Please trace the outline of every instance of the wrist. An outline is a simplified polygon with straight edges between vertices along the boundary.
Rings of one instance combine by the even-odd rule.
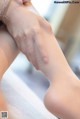
[[[4,12],[6,12],[10,4],[10,2],[13,0],[0,0],[0,20],[2,20],[3,15],[4,17]]]
[[[11,18],[17,10],[17,8],[20,4],[17,2],[15,1],[17,0],[10,0],[8,7],[6,12],[4,12],[2,17],[2,21],[6,24],[10,21]],[[15,12],[15,10],[16,10],[16,11]]]

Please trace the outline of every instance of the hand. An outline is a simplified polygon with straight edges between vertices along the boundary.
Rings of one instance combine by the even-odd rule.
[[[65,59],[63,53],[62,53],[60,48],[55,38],[50,25],[45,19],[34,13],[30,11],[30,10],[14,1],[12,1],[12,3],[6,15],[7,17],[7,19],[5,23],[7,26],[8,30],[15,40],[19,49],[26,55],[29,60],[35,67],[43,72],[49,79],[53,79],[54,73],[56,77],[57,73],[58,75],[64,72],[68,69],[68,71],[71,71],[66,60]]]
[[[6,23],[8,30],[10,33],[14,38],[20,50],[26,55],[30,62],[32,62],[32,63],[36,68],[40,68],[38,67],[38,63],[36,59],[35,49],[35,45],[39,49],[42,60],[46,62],[47,60],[47,50],[45,44],[45,39],[47,38],[47,34],[51,34],[52,32],[51,28],[48,22],[38,15],[37,15],[32,12],[28,10],[24,7],[19,5],[14,2],[9,9],[8,13],[7,14],[9,21],[7,22]]]

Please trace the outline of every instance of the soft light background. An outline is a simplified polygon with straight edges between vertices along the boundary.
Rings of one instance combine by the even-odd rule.
[[[50,23],[57,40],[59,42],[60,46],[61,47],[66,58],[72,69],[80,79],[80,4],[78,5],[79,4],[74,5],[70,4],[54,4],[54,0],[32,0],[32,2],[34,6],[40,14],[42,16]],[[13,70],[12,77],[11,74],[9,78],[6,74],[5,76],[7,83],[6,81],[5,87],[6,87],[8,82],[9,84],[8,85],[11,85],[10,89],[13,88],[10,92],[9,95],[11,100],[13,99],[14,105],[16,104],[17,99],[15,96],[15,92],[13,96],[13,94],[14,91],[12,91],[16,86],[16,91],[17,89],[19,93],[19,89],[17,87],[18,84],[22,85],[21,84],[21,80],[26,86],[26,90],[28,86],[29,89],[30,87],[30,91],[32,91],[39,99],[42,102],[43,99],[47,89],[48,89],[49,85],[49,82],[45,76],[40,72],[36,71],[36,70],[28,61],[25,56],[22,53],[18,55],[18,56],[13,63],[8,71],[10,75],[11,70],[12,72]],[[15,77],[13,75],[17,75],[19,77],[18,80],[19,81],[20,79],[20,82],[19,83],[16,83],[16,79],[15,81],[13,77]],[[10,80],[14,80],[14,82],[15,85],[11,84],[12,81],[9,83],[10,77],[12,79]],[[23,95],[26,95],[27,91],[24,91],[24,85],[21,89],[23,88]],[[19,104],[18,106],[20,107],[20,102]],[[20,101],[21,101],[22,98],[20,98]],[[23,107],[24,109],[27,107]],[[5,93],[8,94],[8,93],[9,92]],[[11,98],[13,97],[15,98]]]

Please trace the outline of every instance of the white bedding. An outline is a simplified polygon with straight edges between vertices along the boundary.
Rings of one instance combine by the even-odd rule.
[[[9,110],[13,118],[14,119],[58,119],[50,113],[48,112],[43,103],[29,87],[15,74],[10,70],[6,72],[3,78],[2,83],[2,88],[4,92],[4,94],[6,98],[8,104]]]

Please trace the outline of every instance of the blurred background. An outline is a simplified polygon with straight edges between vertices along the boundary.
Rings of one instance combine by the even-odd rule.
[[[37,11],[39,12],[41,16],[43,16],[46,20],[50,22],[51,26],[59,44],[62,49],[65,56],[68,62],[72,69],[79,78],[80,76],[80,42],[80,4],[56,4],[55,5],[54,0],[42,0],[44,1],[38,0],[32,0],[32,2]],[[49,81],[47,79],[41,72],[37,71],[36,70],[28,61],[25,56],[21,53],[20,53],[13,63],[10,68],[18,75],[21,79],[22,80],[41,98],[39,99],[43,99],[44,96],[46,91],[49,86]]]

